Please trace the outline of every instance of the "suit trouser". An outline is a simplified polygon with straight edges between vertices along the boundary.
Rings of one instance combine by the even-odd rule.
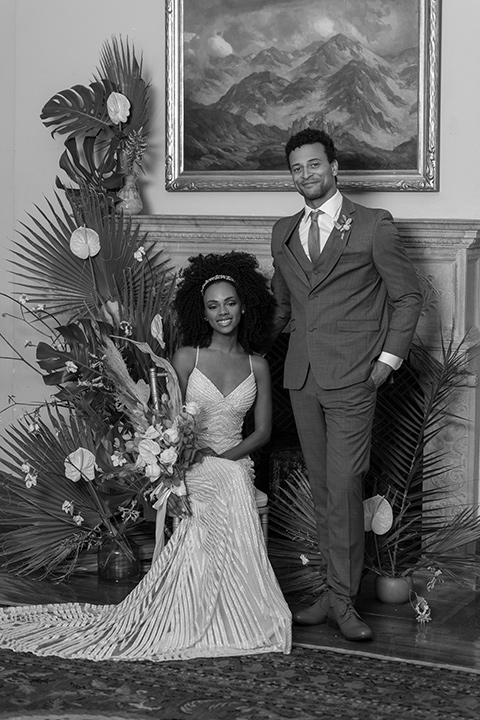
[[[319,388],[310,370],[305,385],[299,390],[290,390],[290,396],[301,446],[306,464],[314,502],[320,551],[326,561],[328,587],[337,593],[355,600],[360,584],[364,563],[364,547],[365,541],[363,503],[363,480],[369,466],[372,427],[377,393],[374,385],[370,380],[340,389],[326,390]]]

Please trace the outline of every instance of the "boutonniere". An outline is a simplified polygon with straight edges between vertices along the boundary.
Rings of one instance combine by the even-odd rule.
[[[349,231],[351,227],[352,223],[352,217],[347,218],[346,214],[342,214],[340,220],[342,222],[335,221],[334,226],[337,230],[341,232],[341,237],[343,241],[343,239],[345,232]]]

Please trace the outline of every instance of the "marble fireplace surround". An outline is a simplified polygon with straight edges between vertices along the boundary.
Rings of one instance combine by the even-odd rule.
[[[434,353],[439,347],[439,326],[447,338],[453,329],[455,340],[459,341],[468,333],[472,343],[480,340],[480,221],[459,220],[399,219],[397,225],[408,252],[417,270],[424,290],[425,300],[424,310],[417,329],[419,335]],[[174,265],[179,268],[186,264],[189,256],[204,252],[226,252],[239,249],[255,254],[265,272],[271,273],[270,244],[270,232],[276,217],[226,216],[144,215],[134,219],[140,223],[140,230],[149,234],[145,240],[161,244]],[[460,417],[439,440],[442,450],[446,450],[455,469],[439,481],[448,484],[456,504],[480,502],[480,357],[472,357],[470,372],[457,392],[454,410]]]

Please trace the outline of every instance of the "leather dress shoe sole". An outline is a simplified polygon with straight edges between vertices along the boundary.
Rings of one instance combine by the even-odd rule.
[[[300,610],[293,614],[293,624],[300,625],[308,626],[322,624],[327,621],[329,602],[328,593],[324,593],[317,601],[307,608]]]

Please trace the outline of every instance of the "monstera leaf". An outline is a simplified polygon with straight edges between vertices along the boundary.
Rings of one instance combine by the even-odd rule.
[[[52,136],[57,134],[67,135],[68,139],[88,135],[97,136],[101,133],[111,135],[119,132],[112,123],[107,112],[106,99],[114,89],[108,80],[93,82],[88,87],[81,85],[76,85],[69,89],[64,90],[54,95],[43,107],[40,117],[46,127],[53,127]]]
[[[79,185],[83,184],[90,185],[98,191],[116,191],[122,186],[123,176],[120,159],[117,152],[121,138],[112,137],[109,143],[100,143],[93,137],[87,137],[80,143],[76,137],[70,137],[65,143],[65,150],[62,154],[59,161],[60,168],[65,171],[69,178]],[[57,184],[61,189],[66,190],[63,184],[57,178]]]

